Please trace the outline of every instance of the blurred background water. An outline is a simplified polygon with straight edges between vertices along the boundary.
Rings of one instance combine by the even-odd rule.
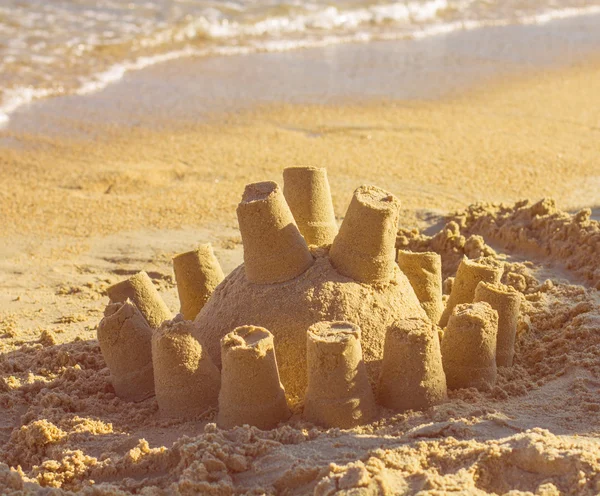
[[[417,0],[398,2],[386,0],[348,0],[337,2],[322,0],[240,0],[233,1],[182,0],[3,0],[0,4],[0,123],[8,121],[10,114],[26,103],[49,96],[92,93],[118,80],[127,72],[168,60],[193,56],[242,54],[266,51],[271,52],[352,42],[368,42],[374,40],[419,39],[455,31],[514,24],[541,24],[551,20],[600,12],[600,0]]]

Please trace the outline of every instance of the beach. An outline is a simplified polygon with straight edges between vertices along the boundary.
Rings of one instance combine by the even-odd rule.
[[[42,494],[49,488],[93,494],[477,494],[596,494],[600,489],[600,309],[598,256],[600,204],[600,93],[600,17],[591,15],[528,26],[490,26],[431,38],[342,44],[293,51],[177,59],[131,72],[99,92],[43,99],[14,111],[0,134],[0,255],[0,485],[6,493]],[[116,397],[95,333],[108,301],[106,288],[141,270],[146,271],[173,314],[180,311],[171,257],[210,242],[226,276],[244,260],[236,211],[247,183],[282,180],[282,169],[296,164],[327,168],[336,218],[340,224],[357,186],[379,185],[401,201],[397,247],[440,252],[444,277],[454,276],[460,257],[490,256],[507,264],[503,279],[523,294],[513,368],[499,367],[497,386],[483,393],[472,388],[450,391],[448,401],[429,410],[396,414],[386,410],[371,423],[347,430],[319,428],[303,419],[300,406],[275,429],[262,431],[249,426],[227,430],[216,427],[216,411],[185,422],[161,418],[154,397],[134,404]]]

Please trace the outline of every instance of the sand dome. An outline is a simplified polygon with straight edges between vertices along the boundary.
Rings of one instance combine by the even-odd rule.
[[[395,262],[395,242],[400,202],[387,192],[372,186],[362,186],[356,190],[341,227],[331,246],[308,246],[278,185],[272,181],[248,185],[238,208],[238,216],[244,249],[244,262],[223,280],[195,319],[195,337],[204,345],[216,364],[221,365],[220,339],[238,326],[249,325],[264,327],[273,334],[282,383],[289,397],[303,398],[307,383],[306,358],[307,328],[320,321],[347,321],[358,325],[362,331],[361,344],[370,379],[374,383],[377,379],[382,358],[386,332],[397,320],[413,317],[427,318],[412,287]],[[304,193],[309,201],[312,193],[308,190]]]

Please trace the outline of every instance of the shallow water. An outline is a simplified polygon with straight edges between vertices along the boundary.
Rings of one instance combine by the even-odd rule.
[[[406,2],[391,2],[387,0],[347,0],[340,2],[321,0],[129,0],[4,0],[0,5],[0,122],[7,121],[11,113],[24,104],[37,99],[51,96],[94,92],[121,78],[127,71],[139,69],[163,61],[189,56],[240,54],[264,51],[282,51],[302,47],[331,45],[345,42],[393,39],[416,39],[489,25],[524,24],[540,24],[553,19],[600,12],[600,0],[414,0]]]

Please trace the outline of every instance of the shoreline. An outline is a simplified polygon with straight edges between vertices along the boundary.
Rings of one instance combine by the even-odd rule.
[[[288,51],[176,59],[124,74],[123,78],[98,92],[82,95],[60,96],[37,101],[16,111],[5,128],[0,128],[0,145],[12,146],[11,137],[21,134],[83,138],[108,126],[136,126],[167,129],[204,120],[213,116],[282,102],[296,104],[342,104],[388,100],[437,100],[458,95],[506,79],[534,74],[539,71],[560,69],[581,63],[600,54],[600,13],[551,21],[540,25],[511,25],[453,32],[423,39],[352,43]]]
[[[325,49],[329,47],[350,44],[368,44],[373,42],[392,41],[417,42],[424,39],[450,36],[467,32],[506,27],[526,28],[530,26],[537,28],[556,22],[577,22],[580,18],[600,17],[600,5],[590,5],[579,8],[570,7],[542,12],[522,17],[516,22],[506,19],[454,20],[439,24],[424,25],[411,34],[403,31],[378,32],[360,31],[353,33],[332,32],[321,39],[276,40],[251,41],[248,45],[229,44],[202,47],[193,45],[173,46],[172,50],[116,63],[100,72],[80,78],[80,87],[69,92],[69,96],[82,96],[97,93],[122,80],[127,74],[173,61],[202,58],[240,56],[293,51],[308,49]],[[0,106],[0,130],[10,121],[10,116],[22,107],[50,98],[62,97],[62,89],[26,87],[18,87],[5,90],[4,99]]]

